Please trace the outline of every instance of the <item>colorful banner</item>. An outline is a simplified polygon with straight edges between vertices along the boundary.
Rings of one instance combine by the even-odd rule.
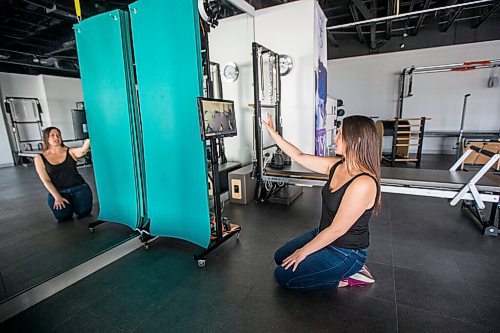
[[[325,156],[326,152],[326,113],[327,91],[327,34],[326,27],[327,19],[320,6],[316,1],[315,3],[315,20],[314,43],[314,50],[313,57],[315,60],[315,116],[315,154],[318,156]]]

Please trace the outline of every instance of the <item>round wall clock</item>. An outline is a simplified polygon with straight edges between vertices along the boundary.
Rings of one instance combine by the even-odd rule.
[[[293,63],[291,57],[287,55],[283,54],[279,56],[280,68],[280,75],[282,76],[286,75],[291,71],[293,67]]]
[[[226,65],[223,70],[223,75],[226,81],[231,82],[235,82],[239,75],[239,70],[237,64],[233,62],[231,62]]]

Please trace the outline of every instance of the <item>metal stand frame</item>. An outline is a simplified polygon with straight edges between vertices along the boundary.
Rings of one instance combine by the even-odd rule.
[[[413,96],[412,90],[413,86],[413,75],[420,74],[455,71],[468,71],[477,69],[488,68],[500,65],[500,59],[493,59],[489,60],[475,61],[460,63],[450,64],[430,66],[404,68],[400,74],[399,87],[399,93],[397,117],[402,119],[403,115],[404,98]],[[406,76],[409,76],[409,91],[405,96],[405,86]]]
[[[221,209],[220,194],[220,179],[217,146],[216,137],[209,140],[210,144],[211,158],[211,169],[213,180],[212,179],[213,189],[213,193],[215,224],[215,236],[211,241],[207,249],[194,256],[194,260],[198,262],[198,267],[204,267],[206,262],[206,256],[236,234],[238,240],[241,229],[241,227],[237,225],[232,225],[227,221],[223,222]]]
[[[490,159],[461,190],[450,202],[450,205],[455,206],[459,201],[463,200],[462,205],[462,209],[468,211],[476,220],[482,228],[483,234],[498,236],[500,232],[498,222],[496,225],[496,215],[497,211],[500,207],[500,203],[493,201],[489,219],[487,220],[483,217],[482,212],[485,208],[484,202],[476,187],[476,184],[500,158],[500,154],[496,154],[487,150],[473,146],[472,145],[453,166],[448,170],[455,171],[462,167],[468,156],[474,152],[490,157]],[[465,195],[472,195],[472,200],[466,200]]]
[[[281,81],[279,61],[279,54],[253,41],[252,46],[253,73],[254,103],[249,105],[254,108],[254,128],[253,159],[253,165],[252,178],[257,179],[255,198],[258,202],[267,202],[272,195],[282,189],[286,185],[275,184],[273,183],[271,191],[266,190],[263,177],[265,164],[264,161],[264,151],[271,148],[275,148],[279,149],[276,144],[263,147],[263,128],[261,122],[263,108],[273,109],[275,114],[274,118],[275,128],[278,134],[282,135],[283,131],[282,127],[281,104]],[[260,90],[265,88],[261,71],[263,72],[263,62],[262,57],[265,53],[274,58],[273,63],[268,63],[272,68],[273,73],[275,73],[271,79],[275,81],[271,83],[273,87],[271,92],[275,95],[273,104],[264,104],[260,97]]]
[[[32,157],[34,149],[32,147],[31,143],[39,143],[39,146],[43,140],[43,130],[44,128],[41,114],[43,113],[40,102],[37,98],[21,97],[6,97],[4,101],[5,111],[8,115],[11,127],[11,132],[9,136],[11,143],[11,147],[14,159],[16,165],[23,164],[23,157]],[[38,120],[30,121],[16,121],[15,110],[12,103],[16,100],[26,100],[36,104]],[[40,139],[32,140],[22,140],[19,131],[19,126],[25,125],[28,124],[37,124],[40,137]],[[26,144],[31,150],[22,150],[22,144]],[[40,150],[40,147],[36,147]]]

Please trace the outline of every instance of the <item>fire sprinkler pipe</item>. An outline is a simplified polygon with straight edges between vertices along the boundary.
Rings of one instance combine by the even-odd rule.
[[[497,1],[495,0],[477,0],[475,1],[469,2],[452,5],[435,8],[426,9],[422,10],[405,13],[393,15],[361,21],[344,24],[328,27],[325,29],[330,30],[334,30],[372,23],[380,22],[390,20],[398,20],[406,17],[411,16],[433,12],[449,9],[462,7],[475,5],[488,2]]]

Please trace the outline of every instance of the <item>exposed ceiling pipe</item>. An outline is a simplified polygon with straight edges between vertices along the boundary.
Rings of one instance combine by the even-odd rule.
[[[389,20],[400,20],[410,16],[412,16],[431,12],[435,12],[448,9],[457,8],[461,7],[474,5],[487,2],[498,1],[496,0],[477,0],[471,2],[463,3],[435,8],[430,8],[428,9],[411,12],[377,18],[361,21],[344,24],[328,27],[326,28],[329,30],[334,30],[352,27],[360,25],[363,25],[371,23],[383,22]]]
[[[255,17],[255,8],[247,2],[244,0],[226,0],[229,2],[237,8],[253,17]]]
[[[50,52],[43,54],[46,56],[50,56],[63,52],[75,49],[76,41],[73,39],[69,41],[62,43],[63,47]]]
[[[62,58],[55,56],[49,57],[45,57],[30,53],[19,51],[3,49],[0,49],[0,63],[6,63],[26,66],[31,67],[36,67],[41,68],[62,70],[72,72],[79,72],[73,68],[79,68],[75,66],[77,60],[68,58]]]
[[[9,60],[1,60],[0,58],[0,63],[4,63],[16,65],[39,68],[50,69],[50,67],[33,63],[26,63],[21,61]],[[56,70],[73,73],[73,74],[77,74],[79,73],[77,69],[71,69],[59,67],[60,68],[55,68]]]
[[[58,9],[55,3],[53,3],[50,7],[46,5],[42,4],[32,1],[26,0],[22,0],[25,2],[35,6],[43,8],[47,14],[54,13],[68,18],[75,19],[77,18],[76,15],[70,13],[64,10]]]

